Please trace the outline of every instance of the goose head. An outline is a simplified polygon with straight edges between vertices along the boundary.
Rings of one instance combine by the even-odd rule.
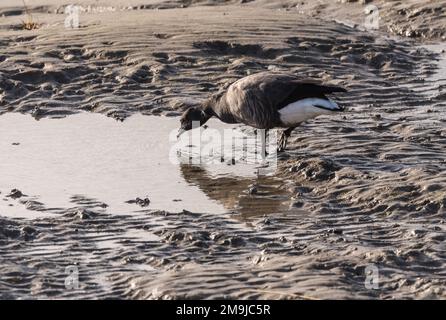
[[[177,138],[183,133],[197,127],[201,126],[207,122],[210,117],[210,116],[205,113],[202,109],[196,108],[190,108],[184,112],[180,119],[180,127],[178,133]]]

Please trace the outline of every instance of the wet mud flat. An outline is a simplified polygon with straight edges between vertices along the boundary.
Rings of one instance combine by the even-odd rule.
[[[67,190],[62,202],[50,196],[61,192],[38,190],[15,179],[21,168],[15,168],[7,185],[4,177],[0,196],[4,203],[0,207],[0,298],[138,298],[153,299],[198,298],[281,298],[285,299],[364,298],[444,298],[446,285],[446,201],[445,96],[446,80],[444,46],[424,47],[409,39],[400,39],[327,20],[313,19],[296,11],[275,10],[253,6],[194,7],[182,9],[130,11],[124,15],[111,12],[99,15],[86,15],[79,30],[62,31],[63,15],[35,14],[49,24],[29,33],[2,28],[0,64],[0,108],[3,118],[11,112],[25,113],[27,120],[54,121],[62,125],[82,112],[103,114],[134,130],[144,128],[145,118],[161,114],[173,124],[181,111],[246,74],[267,70],[287,71],[345,86],[350,92],[337,98],[347,107],[347,113],[332,118],[321,117],[298,128],[291,138],[288,151],[279,156],[279,168],[273,176],[266,177],[234,173],[220,175],[202,166],[179,165],[175,169],[183,190],[195,190],[198,204],[210,205],[200,210],[176,199],[185,198],[166,192],[168,201],[156,204],[157,196],[146,206],[144,185],[150,186],[154,181],[141,179],[141,190],[131,183],[110,188],[117,192],[111,197],[98,184],[78,190],[73,187],[83,184],[58,183]],[[23,138],[38,129],[12,125],[4,134],[1,148],[23,150],[34,143]],[[106,136],[132,138],[129,133],[115,131],[113,124],[89,137],[95,142]],[[78,269],[79,289],[66,289],[67,266]],[[380,271],[378,289],[367,289],[365,282],[370,266]],[[112,157],[117,145],[95,150],[102,157]],[[54,144],[53,131],[39,143]],[[154,170],[150,164],[137,164],[136,170]],[[93,152],[77,140],[80,152]],[[13,15],[2,21],[2,26],[13,23]],[[134,114],[140,115],[141,124],[132,123]],[[101,178],[110,174],[105,163]],[[146,133],[149,143],[159,142]]]
[[[446,2],[442,0],[427,1],[415,0],[400,1],[382,0],[366,1],[354,0],[328,1],[322,0],[316,1],[296,2],[294,7],[291,3],[284,5],[290,10],[297,10],[303,13],[327,19],[331,19],[357,26],[363,25],[366,20],[370,22],[374,21],[379,23],[375,26],[380,30],[392,34],[404,37],[412,38],[423,41],[446,41],[446,29],[445,25],[446,15]],[[278,3],[265,1],[264,4],[271,7],[278,6]]]

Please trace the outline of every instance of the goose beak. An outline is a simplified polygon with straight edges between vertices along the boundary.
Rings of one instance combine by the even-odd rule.
[[[179,138],[186,130],[185,130],[182,128],[181,127],[178,131],[177,138],[178,140]]]

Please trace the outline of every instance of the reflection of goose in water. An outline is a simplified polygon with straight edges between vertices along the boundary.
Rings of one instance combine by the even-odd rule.
[[[280,188],[280,182],[271,177],[265,176],[261,176],[249,178],[245,177],[236,177],[228,175],[212,176],[203,168],[195,165],[185,164],[180,164],[180,170],[183,177],[187,183],[196,186],[206,194],[211,199],[219,202],[227,209],[236,211],[246,217],[250,216],[274,213],[288,210],[289,206],[287,202],[289,198],[288,193]]]

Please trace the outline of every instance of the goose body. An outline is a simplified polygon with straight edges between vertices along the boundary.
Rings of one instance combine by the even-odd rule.
[[[263,72],[245,77],[232,83],[225,92],[220,92],[202,104],[198,110],[187,110],[181,120],[181,131],[191,130],[190,121],[200,121],[200,125],[204,124],[210,117],[216,117],[226,123],[242,123],[259,129],[288,128],[281,137],[283,148],[286,143],[286,139],[294,128],[303,122],[321,115],[330,114],[344,110],[325,95],[337,92],[345,92],[346,90],[339,87],[322,85],[311,81],[303,81],[295,76],[284,73]]]

